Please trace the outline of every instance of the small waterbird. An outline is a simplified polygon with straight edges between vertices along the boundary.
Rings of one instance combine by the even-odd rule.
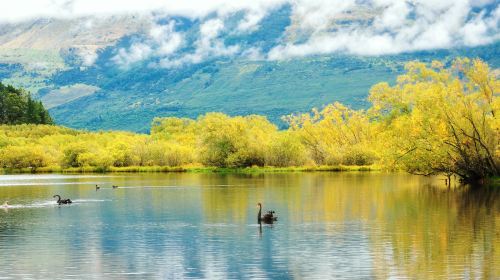
[[[60,199],[62,198],[58,195],[55,195],[52,197],[56,198],[54,197],[58,197],[57,203],[59,204],[57,205],[66,204],[71,204],[72,202],[69,198],[65,199]]]
[[[95,188],[96,190],[96,191],[100,189],[100,187],[96,184]]]
[[[256,205],[259,207],[258,218],[258,223],[259,223],[263,222],[267,224],[271,224],[275,221],[277,221],[277,217],[274,216],[275,212],[276,211],[271,210],[267,212],[263,217],[261,213],[262,211],[262,205],[260,202]]]

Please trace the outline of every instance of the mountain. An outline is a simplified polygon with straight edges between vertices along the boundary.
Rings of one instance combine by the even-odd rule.
[[[265,59],[262,55],[285,41],[299,42],[304,35],[296,18],[290,15],[290,8],[285,7],[273,11],[261,20],[259,29],[249,32],[233,33],[244,15],[237,13],[224,19],[224,29],[216,29],[219,20],[214,17],[209,27],[207,21],[177,17],[159,17],[154,20],[141,16],[117,16],[101,18],[87,17],[75,19],[41,19],[12,24],[0,24],[0,81],[27,88],[48,107],[56,123],[67,126],[92,130],[113,129],[147,132],[153,117],[164,116],[196,117],[206,112],[220,111],[233,115],[262,114],[283,127],[280,117],[295,112],[302,112],[336,101],[358,108],[367,107],[366,97],[371,86],[381,81],[394,81],[406,62],[416,59],[426,61],[438,59],[448,63],[457,56],[481,57],[496,69],[500,66],[499,43],[470,48],[465,47],[377,56],[366,56],[342,54],[323,54],[276,60]],[[333,26],[370,21],[370,11],[363,10],[338,19]],[[177,44],[172,22],[175,22],[175,32],[183,32],[184,44]],[[176,51],[166,59],[158,53],[172,53],[171,48]],[[207,33],[208,41],[204,41],[196,34]],[[218,30],[216,36],[210,37],[214,29]]]

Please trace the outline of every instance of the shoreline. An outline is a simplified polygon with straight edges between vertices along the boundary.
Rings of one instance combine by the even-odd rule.
[[[211,174],[259,174],[296,173],[329,172],[333,173],[354,172],[380,172],[386,170],[383,166],[375,165],[355,166],[342,165],[328,166],[306,166],[284,167],[274,167],[270,166],[260,167],[256,166],[250,167],[217,167],[193,166],[178,166],[174,167],[168,166],[140,166],[118,167],[109,167],[105,168],[99,167],[73,167],[69,168],[53,167],[45,167],[34,170],[30,168],[12,169],[0,168],[0,175],[31,174],[99,174],[124,173],[134,174],[143,173],[188,173]],[[479,182],[461,182],[461,184],[470,184],[478,186],[483,186],[500,187],[500,177],[494,176],[485,179]],[[389,173],[396,173],[401,172],[401,170],[393,170]],[[436,176],[445,176],[443,175],[433,175]]]
[[[282,173],[305,172],[361,172],[382,171],[381,167],[376,165],[358,166],[353,166],[337,165],[335,166],[310,166],[288,167],[273,167],[269,166],[263,167],[215,167],[193,166],[179,166],[175,167],[165,166],[140,166],[118,167],[73,167],[69,168],[53,167],[44,167],[33,170],[32,168],[12,169],[0,169],[0,174],[6,175],[11,174],[33,174],[56,173],[137,173]]]

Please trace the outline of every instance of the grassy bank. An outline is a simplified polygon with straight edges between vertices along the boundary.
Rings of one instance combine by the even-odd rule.
[[[500,176],[496,176],[489,178],[487,182],[487,184],[493,187],[499,187],[500,189]]]
[[[352,166],[338,165],[336,166],[312,166],[290,167],[261,167],[227,168],[196,166],[180,166],[176,167],[164,166],[141,166],[119,167],[80,167],[76,168],[46,167],[42,167],[35,169],[30,168],[14,169],[0,169],[0,173],[7,174],[32,173],[38,174],[39,173],[148,173],[146,172],[155,173],[181,172],[204,173],[276,173],[299,172],[340,172],[363,171],[374,171],[381,170],[379,166],[374,165],[366,166]]]

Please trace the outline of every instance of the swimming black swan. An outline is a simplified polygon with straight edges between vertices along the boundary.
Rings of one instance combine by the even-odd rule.
[[[71,204],[72,202],[69,198],[67,199],[60,199],[62,198],[58,195],[55,195],[52,197],[56,198],[54,197],[58,197],[57,203],[59,204],[57,205],[66,204]]]
[[[258,215],[258,223],[265,222],[263,223],[271,224],[275,221],[277,221],[277,217],[274,216],[275,211],[272,210],[267,212],[264,216],[261,215],[262,209],[262,204],[260,203],[258,203],[259,210]]]

